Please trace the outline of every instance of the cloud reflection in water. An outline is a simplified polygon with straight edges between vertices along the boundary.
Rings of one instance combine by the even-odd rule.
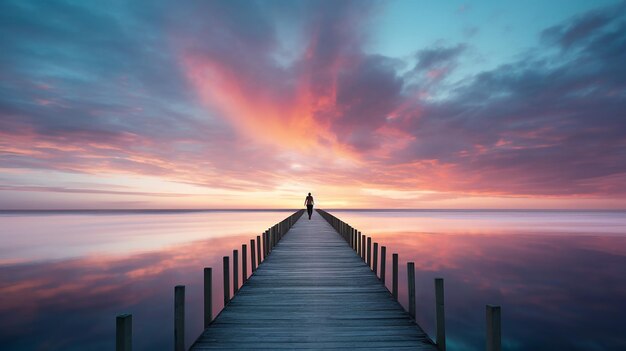
[[[598,219],[614,225],[614,229],[598,228],[602,235],[592,235],[583,231],[592,230],[590,218],[598,217],[598,213],[503,213],[473,212],[469,213],[389,214],[342,212],[336,214],[361,230],[381,245],[387,246],[387,277],[391,277],[391,253],[399,253],[399,299],[407,308],[406,261],[414,261],[416,269],[417,311],[418,322],[431,336],[435,336],[434,313],[434,277],[444,277],[445,283],[446,322],[449,350],[483,350],[485,335],[485,304],[497,304],[503,307],[502,322],[504,348],[512,350],[623,350],[626,346],[626,340],[622,332],[626,325],[621,317],[626,313],[626,274],[626,237],[613,232],[624,226],[620,213],[604,213]],[[518,222],[526,216],[532,221],[544,216],[542,222],[528,223],[528,227],[544,227],[545,233],[525,229]],[[581,225],[568,233],[563,225],[576,216]],[[411,228],[423,228],[427,232],[411,230]],[[391,288],[391,278],[387,279],[387,286]],[[571,226],[578,226],[574,219]]]

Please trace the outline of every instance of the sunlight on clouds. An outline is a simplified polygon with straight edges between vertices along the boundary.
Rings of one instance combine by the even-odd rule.
[[[140,12],[124,4],[72,6],[59,2],[22,5],[20,1],[2,3],[4,13],[15,20],[14,26],[0,26],[2,74],[0,101],[0,208],[292,208],[302,206],[304,193],[312,192],[320,206],[328,208],[626,208],[623,117],[615,112],[624,110],[623,78],[626,6],[604,1],[572,3],[565,0],[546,5],[537,23],[535,7],[522,2],[508,5],[515,9],[489,22],[477,14],[495,11],[494,4],[477,4],[461,16],[481,22],[468,36],[465,20],[450,27],[449,5],[355,1],[242,3],[225,1],[198,1],[175,6],[139,1]],[[72,7],[62,24],[49,12],[66,13],[65,6]],[[518,24],[517,30],[503,31],[507,22]],[[443,30],[422,31],[432,26]]]
[[[406,190],[376,189],[374,188],[365,188],[360,191],[365,195],[381,197],[389,199],[398,200],[418,200],[426,195],[441,194],[435,191],[417,190],[414,191]]]

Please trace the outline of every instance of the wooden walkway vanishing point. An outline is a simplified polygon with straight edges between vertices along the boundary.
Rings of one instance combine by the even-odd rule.
[[[269,349],[273,350],[298,349],[437,350],[435,345],[396,300],[372,270],[327,221],[315,211],[310,221],[305,213],[273,249],[271,253],[192,346],[191,350],[225,349],[238,350]]]
[[[391,293],[385,286],[386,248],[338,218],[322,210],[317,210],[310,221],[300,209],[240,247],[241,251],[235,249],[232,256],[223,256],[224,309],[213,319],[213,271],[211,267],[204,267],[204,331],[189,350],[281,350],[294,349],[431,350],[446,351],[443,278],[434,278],[436,333],[434,343],[416,323],[415,262],[406,262],[408,302],[408,312],[398,302],[398,254],[393,252],[391,263]],[[174,351],[185,351],[185,286],[179,285],[174,288]],[[486,305],[486,351],[501,351],[501,317],[500,306]],[[116,316],[116,351],[132,351],[132,313]],[[231,286],[234,296],[231,300]]]

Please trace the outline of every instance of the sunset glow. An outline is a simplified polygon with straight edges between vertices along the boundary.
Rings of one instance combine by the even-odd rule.
[[[318,205],[325,208],[497,208],[625,209],[626,201],[626,2],[607,1],[529,1],[517,4],[399,1],[192,1],[181,4],[156,1],[104,2],[53,1],[49,2],[4,1],[0,9],[0,209],[227,208],[300,208],[307,192],[312,192]]]

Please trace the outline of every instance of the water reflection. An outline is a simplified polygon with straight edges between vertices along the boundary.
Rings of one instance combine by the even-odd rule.
[[[618,236],[615,228],[624,228],[626,219],[609,214],[610,228],[598,228],[600,232],[612,231],[608,234],[592,236],[585,232],[593,230],[591,225],[575,226],[579,219],[569,226],[564,225],[571,214],[555,215],[542,223],[534,223],[526,226],[547,228],[548,235],[520,230],[495,214],[499,227],[488,224],[463,229],[462,222],[490,221],[487,212],[470,219],[449,218],[446,224],[438,218],[424,218],[419,225],[430,229],[427,233],[403,230],[395,230],[403,220],[413,226],[416,219],[410,215],[371,216],[361,213],[339,213],[338,215],[373,237],[375,241],[388,247],[387,277],[391,276],[391,253],[398,252],[400,260],[400,301],[407,308],[406,261],[415,261],[416,269],[418,322],[434,337],[434,277],[445,278],[446,323],[449,350],[484,350],[485,303],[498,304],[503,308],[502,322],[504,350],[626,350],[626,338],[623,333],[626,323],[623,318],[626,312],[626,235]],[[373,218],[379,219],[369,229],[368,224]],[[564,231],[569,227],[576,227],[571,233]],[[598,218],[598,213],[590,213],[589,217]],[[550,223],[559,223],[554,227],[550,227]],[[429,221],[438,223],[430,226]],[[520,216],[514,216],[517,223]]]
[[[382,212],[333,212],[387,247],[387,277],[391,277],[391,253],[400,254],[400,300],[406,306],[406,261],[414,261],[416,266],[418,321],[430,335],[434,335],[434,277],[444,277],[448,350],[484,350],[484,305],[490,303],[503,305],[503,339],[506,350],[625,350],[626,280],[626,216],[622,213],[600,213]],[[189,346],[202,330],[202,267],[213,266],[214,314],[222,308],[222,257],[258,235],[259,231],[286,217],[290,212],[256,213],[168,214],[42,216],[38,217],[0,216],[2,247],[0,257],[0,343],[2,350],[114,350],[114,316],[124,312],[133,313],[134,345],[136,350],[169,349],[173,344],[173,291],[176,284],[187,285],[186,338]],[[64,249],[75,245],[70,255]]]
[[[109,253],[69,259],[15,263],[0,266],[0,342],[3,350],[114,350],[115,316],[126,311],[133,314],[134,348],[139,350],[167,349],[173,346],[173,300],[174,286],[179,284],[186,285],[186,341],[189,346],[202,331],[202,267],[213,267],[214,315],[220,311],[223,303],[222,274],[222,256],[231,255],[234,248],[241,249],[241,244],[249,244],[249,240],[257,237],[255,232],[247,234],[232,234],[226,237],[216,235],[210,239],[178,244],[156,251],[119,255]],[[251,213],[238,214],[240,230],[254,225],[259,231],[286,217],[291,212],[275,212],[263,214]],[[141,231],[146,232],[151,227],[160,232],[159,223],[153,224],[137,218],[127,218],[130,224],[121,226],[127,228],[144,223]],[[177,223],[185,220],[171,218]],[[229,233],[230,224],[223,230]],[[60,218],[54,217],[54,222],[59,222]],[[94,219],[93,223],[102,219]]]
[[[139,251],[158,250],[174,245],[202,239],[225,237],[264,230],[290,214],[290,211],[217,211],[191,212],[169,211],[111,211],[99,211],[22,212],[0,211],[0,243],[0,264],[6,264],[107,254],[132,254]]]

